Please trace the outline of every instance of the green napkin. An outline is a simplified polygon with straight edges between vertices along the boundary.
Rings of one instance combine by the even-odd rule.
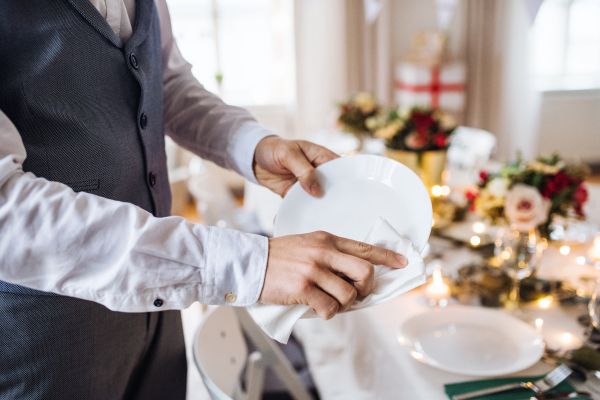
[[[513,377],[472,381],[448,384],[444,385],[446,393],[451,400],[454,395],[462,394],[474,391],[511,383],[525,381],[534,381],[539,379],[545,375],[534,377]],[[533,391],[529,389],[521,388],[490,395],[482,396],[472,399],[475,400],[518,400],[525,399],[533,395]],[[575,388],[566,379],[556,387],[547,393],[560,392],[574,392]]]

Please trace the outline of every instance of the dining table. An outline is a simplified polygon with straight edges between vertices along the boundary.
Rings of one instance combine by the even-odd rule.
[[[483,378],[444,371],[415,358],[415,354],[398,341],[399,328],[412,317],[424,313],[432,313],[430,318],[435,318],[435,312],[454,307],[465,307],[452,298],[446,307],[432,306],[428,302],[424,285],[377,306],[337,315],[329,321],[317,319],[304,319],[297,322],[293,332],[303,345],[311,372],[322,399],[331,400],[401,399],[420,400],[447,400],[444,384],[469,381]],[[543,319],[542,333],[547,346],[568,350],[582,345],[585,341],[588,327],[579,323],[578,318],[588,312],[585,305],[566,307],[555,301],[549,304],[534,302],[523,306],[529,317],[524,321],[535,328],[535,319]],[[551,244],[545,251],[536,272],[537,277],[544,279],[558,279],[567,281],[574,287],[592,291],[600,270],[590,263],[580,265],[581,257],[586,257],[592,244],[588,242],[570,245],[568,255],[561,252],[561,244]],[[431,247],[436,248],[435,263],[442,266],[443,276],[451,276],[464,265],[476,262],[482,257],[476,248],[433,236],[430,240]],[[597,221],[600,216],[600,185],[587,185],[590,192],[589,219]],[[527,369],[516,372],[507,376],[537,376],[551,371],[555,366],[540,360]],[[583,383],[570,380],[577,389],[593,393],[591,398],[600,400],[600,385],[589,387]],[[470,305],[466,307],[483,307],[479,305]]]
[[[433,307],[428,302],[424,285],[384,303],[372,307],[339,314],[327,321],[316,318],[302,319],[295,324],[293,334],[303,346],[310,372],[322,400],[399,400],[447,400],[444,384],[470,381],[484,378],[444,371],[416,358],[410,349],[398,342],[398,333],[401,326],[412,317],[425,313],[432,313],[430,318],[435,318],[435,313],[456,307],[483,307],[479,305],[459,305],[456,299],[451,298],[445,308]],[[577,347],[586,341],[587,326],[581,324],[577,319],[588,311],[585,305],[565,307],[556,302],[542,306],[535,301],[524,306],[529,316],[525,322],[533,326],[535,319],[543,319],[542,334],[547,345],[565,350]],[[583,243],[570,244],[568,255],[561,252],[562,243],[551,243],[545,251],[536,274],[541,279],[559,279],[567,281],[574,287],[591,291],[600,273],[600,264],[580,263],[592,245],[588,239]],[[429,242],[433,253],[424,261],[431,266],[433,260],[440,267],[445,278],[455,276],[460,267],[482,261],[482,254],[476,247],[432,235]],[[258,217],[270,225],[281,201],[257,186],[249,191],[255,199],[246,202],[245,206],[256,204],[263,205]],[[585,208],[588,222],[600,227],[600,184],[588,184],[589,200]],[[194,367],[190,363],[188,383],[188,399],[209,399]],[[187,343],[191,341],[192,334],[201,317],[200,305],[184,311],[184,328]],[[555,366],[541,360],[530,367],[507,376],[537,376],[551,371]],[[600,384],[595,387],[571,380],[576,389],[592,392],[592,399],[600,400]],[[454,173],[453,191],[467,184],[472,172]]]

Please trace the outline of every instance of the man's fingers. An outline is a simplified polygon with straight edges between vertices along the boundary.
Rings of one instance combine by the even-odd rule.
[[[340,156],[326,148],[307,141],[297,141],[302,151],[311,164],[317,167],[327,162],[340,157]]]
[[[368,261],[340,252],[332,252],[326,261],[331,269],[340,273],[352,280],[356,289],[361,296],[365,296],[369,294],[373,288],[374,278],[374,266]]]
[[[408,263],[406,257],[387,249],[352,240],[339,237],[334,237],[333,243],[338,251],[366,260],[375,265],[385,265],[391,268],[404,268]]]
[[[310,289],[307,290],[306,294],[308,301],[308,305],[313,308],[316,314],[325,320],[331,319],[338,311],[340,306],[338,302],[332,297],[327,294],[320,289],[314,286],[310,286]]]
[[[335,299],[339,303],[340,307],[338,311],[341,312],[347,311],[350,306],[357,296],[357,291],[355,287],[330,271],[325,269],[319,269],[317,273],[312,277],[315,284],[325,292]]]
[[[320,196],[322,193],[322,189],[318,180],[318,176],[316,170],[306,157],[299,147],[294,147],[295,150],[290,151],[285,160],[284,165],[298,180],[305,191],[314,196]]]

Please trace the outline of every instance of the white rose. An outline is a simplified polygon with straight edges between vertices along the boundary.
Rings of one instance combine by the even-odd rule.
[[[489,182],[487,186],[488,191],[494,196],[499,197],[505,197],[508,190],[509,181],[505,178],[495,178]]]
[[[440,125],[441,129],[448,130],[452,129],[456,127],[456,123],[454,118],[451,114],[447,113],[441,113],[439,120],[440,120]]]
[[[519,231],[528,231],[535,228],[548,220],[551,203],[548,199],[543,198],[536,188],[522,184],[517,184],[509,191],[506,197],[505,208],[505,213],[510,223]]]

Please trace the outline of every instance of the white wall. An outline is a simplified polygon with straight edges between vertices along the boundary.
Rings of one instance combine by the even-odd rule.
[[[540,154],[550,154],[555,151],[559,151],[563,156],[571,158],[578,158],[584,162],[596,164],[600,164],[600,90],[584,90],[580,91],[546,92],[543,97],[538,150]]]

